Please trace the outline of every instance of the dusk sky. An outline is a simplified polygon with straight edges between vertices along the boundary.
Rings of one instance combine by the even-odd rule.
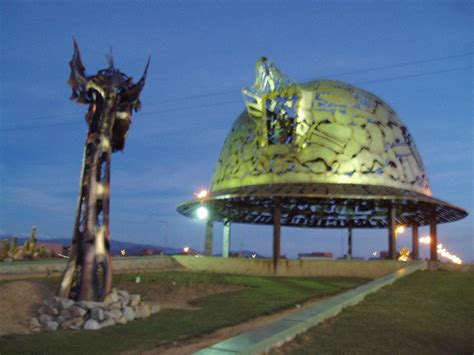
[[[451,252],[468,262],[474,259],[473,197],[474,185],[473,64],[474,1],[274,1],[42,1],[0,0],[0,233],[28,234],[33,225],[37,225],[40,238],[71,238],[78,190],[83,146],[87,131],[84,116],[88,107],[69,101],[70,89],[66,82],[69,75],[68,63],[73,52],[72,35],[78,40],[86,72],[90,75],[107,66],[105,54],[112,48],[116,66],[137,80],[142,74],[148,55],[152,57],[146,85],[141,96],[142,110],[134,115],[124,152],[112,155],[111,238],[115,240],[181,247],[188,245],[200,250],[204,248],[204,224],[176,213],[177,204],[193,198],[193,192],[209,186],[216,161],[231,125],[245,107],[240,90],[254,81],[255,62],[262,55],[267,56],[294,81],[302,82],[320,78],[342,80],[373,93],[392,106],[412,134],[427,170],[433,196],[466,209],[470,215],[463,220],[438,226],[438,240]],[[298,252],[329,251],[338,256],[346,253],[346,230],[282,228],[282,253],[295,258]],[[231,250],[249,249],[271,256],[272,227],[232,225]],[[373,250],[387,250],[387,230],[354,230],[354,256],[369,257]],[[214,232],[214,252],[221,252],[222,224],[216,222]],[[398,247],[411,245],[410,231],[406,231],[397,241]],[[428,257],[428,247],[421,245],[421,257]],[[428,228],[422,227],[419,236],[428,235]]]

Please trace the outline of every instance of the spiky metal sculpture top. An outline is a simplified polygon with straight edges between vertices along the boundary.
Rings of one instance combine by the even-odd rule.
[[[107,56],[109,67],[92,76],[86,76],[84,66],[81,59],[78,44],[74,40],[74,52],[70,64],[71,72],[68,83],[72,88],[71,100],[90,106],[85,118],[89,128],[85,144],[80,189],[76,213],[74,230],[69,261],[62,280],[59,296],[82,300],[100,300],[110,292],[112,279],[111,265],[109,221],[110,177],[110,162],[112,153],[124,149],[125,141],[131,121],[132,113],[138,111],[140,107],[139,96],[144,86],[149,63],[149,59],[143,75],[137,83],[132,83],[132,79],[115,68],[111,54]]]

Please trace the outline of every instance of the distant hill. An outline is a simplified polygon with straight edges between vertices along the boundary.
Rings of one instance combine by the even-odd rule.
[[[126,249],[126,255],[131,256],[142,255],[144,250],[146,249],[158,251],[163,251],[164,254],[169,255],[173,255],[182,253],[182,248],[171,248],[148,244],[143,244],[119,241],[117,240],[111,240],[111,247],[112,255],[120,255],[122,249]],[[61,238],[48,238],[44,239],[40,238],[37,238],[37,241],[43,243],[58,243],[63,245],[69,247],[71,243],[71,239]],[[26,240],[29,240],[29,237],[23,236],[18,236],[18,245],[23,245]],[[11,240],[13,236],[12,234],[0,234],[0,240],[7,239]]]

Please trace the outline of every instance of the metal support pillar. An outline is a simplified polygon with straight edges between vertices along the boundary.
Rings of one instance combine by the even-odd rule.
[[[433,261],[437,261],[437,244],[438,246],[437,237],[437,223],[436,218],[433,218],[430,223],[430,235],[431,239],[430,250],[430,260]]]
[[[348,255],[347,253],[348,259],[352,259],[352,226],[350,226],[348,230]]]
[[[388,229],[389,227],[388,234],[388,254],[389,259],[391,259],[395,260],[396,258],[396,241],[395,237],[396,233],[396,210],[394,206],[390,205],[388,212]]]
[[[412,258],[413,260],[417,260],[419,257],[419,239],[418,226],[417,224],[413,224],[412,227]]]
[[[276,273],[276,269],[277,271],[278,260],[280,256],[281,230],[281,206],[280,202],[277,198],[274,203],[273,220],[273,256],[272,254],[273,260],[273,268]]]
[[[209,220],[208,220],[206,225],[205,240],[205,255],[208,256],[212,256],[213,236],[213,221]]]
[[[230,248],[231,228],[231,224],[229,220],[225,220],[223,226],[223,231],[222,250],[222,257],[227,258],[229,257]]]

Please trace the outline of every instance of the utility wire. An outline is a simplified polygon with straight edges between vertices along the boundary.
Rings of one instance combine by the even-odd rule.
[[[333,75],[331,76],[343,75],[347,75],[351,73],[358,73],[366,71],[380,70],[390,68],[400,67],[410,65],[437,61],[472,55],[474,54],[473,52],[466,53],[418,61],[406,62],[402,63],[371,68],[350,72],[342,73]],[[467,67],[462,67],[423,73],[402,76],[398,76],[367,81],[356,81],[359,83],[376,83],[396,80],[410,78],[433,75],[438,74],[463,70],[471,69],[472,65]],[[147,111],[140,113],[140,116],[159,113],[175,112],[184,110],[206,108],[241,102],[240,100],[230,100],[232,101],[219,102],[207,105],[183,107],[161,110]],[[36,129],[53,127],[58,126],[71,125],[79,123],[81,121],[76,121],[72,122],[53,122],[35,126],[9,127],[1,128],[0,132],[8,132],[29,129]],[[162,101],[157,104],[162,104],[192,99],[222,95],[234,92],[234,90],[224,90],[226,91],[212,92],[204,94],[187,96]],[[50,118],[59,117],[68,117],[77,114],[75,113],[68,114],[54,115],[49,116]],[[29,121],[36,123],[35,121],[42,119],[37,117]],[[29,122],[27,121],[19,121],[22,122]],[[45,119],[47,116],[43,116]]]
[[[336,73],[327,75],[324,77],[334,77],[354,74],[372,71],[382,70],[418,64],[430,63],[434,62],[474,55],[474,52],[466,52],[457,54],[432,58],[421,60],[404,62],[393,64],[370,68],[360,69],[352,71]],[[235,88],[218,91],[210,92],[202,94],[183,96],[160,101],[154,104],[156,105],[160,105],[188,100],[216,96],[220,96],[233,93],[240,91],[240,88],[236,87]],[[43,116],[37,116],[33,118],[28,118],[25,120],[15,120],[15,122],[32,122],[46,118],[55,118],[72,117],[78,114],[71,112],[71,113]]]

